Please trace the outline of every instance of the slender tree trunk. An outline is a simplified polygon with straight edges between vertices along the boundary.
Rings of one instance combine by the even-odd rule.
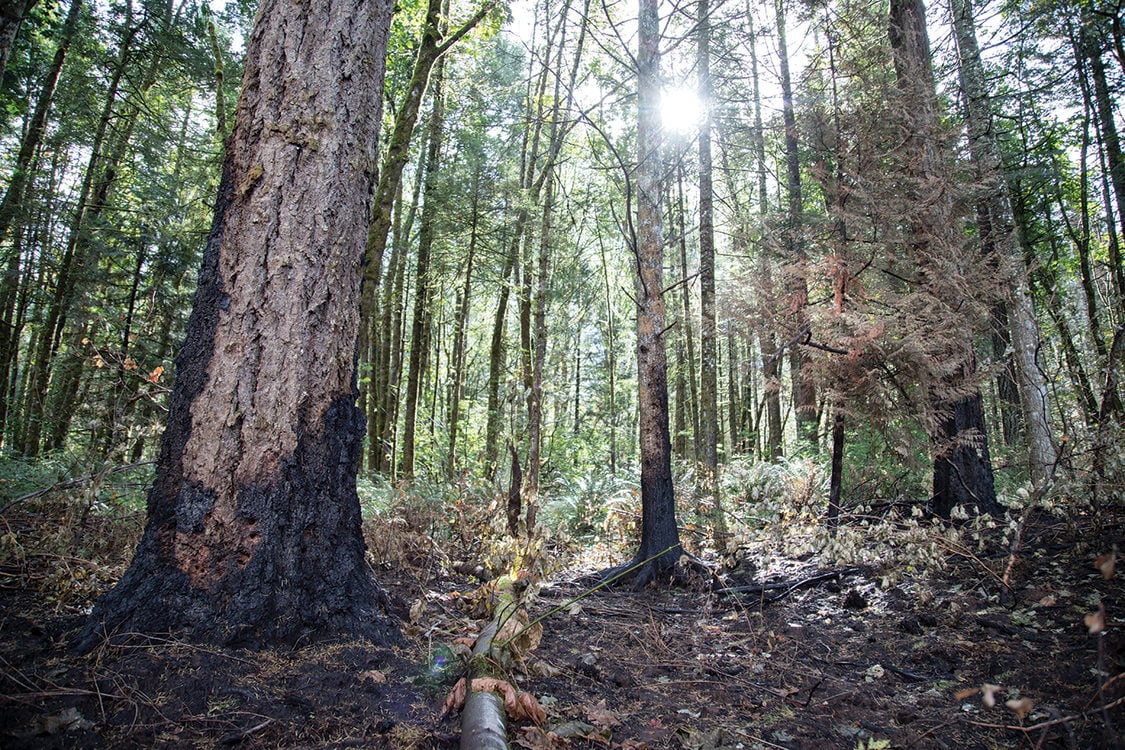
[[[1110,179],[1116,199],[1117,213],[1121,223],[1122,235],[1125,236],[1125,158],[1123,154],[1117,129],[1113,106],[1113,100],[1102,57],[1102,49],[1096,35],[1096,24],[1089,17],[1087,8],[1082,12],[1083,28],[1081,35],[1082,51],[1088,62],[1093,83],[1094,95],[1100,139],[1108,162]]]
[[[638,23],[638,162],[635,170],[636,200],[636,223],[633,249],[637,263],[637,346],[642,508],[641,541],[636,561],[648,561],[636,574],[636,584],[642,585],[671,571],[682,553],[675,516],[675,498],[672,476],[668,413],[667,367],[665,346],[666,314],[663,290],[663,233],[660,203],[662,163],[659,101],[660,95],[660,26],[657,0],[640,0]]]
[[[25,190],[31,175],[32,161],[40,146],[59,77],[79,20],[83,0],[71,0],[69,11],[59,36],[52,62],[41,84],[34,109],[23,135],[9,182],[0,206],[0,245],[6,240],[23,204]],[[12,6],[21,4],[18,0]],[[29,2],[27,7],[35,3]]]
[[[502,411],[500,400],[500,384],[505,362],[505,336],[508,306],[511,290],[511,278],[515,268],[518,251],[518,242],[512,242],[500,279],[501,285],[495,311],[490,345],[488,386],[485,460],[486,474],[490,480],[495,478],[499,456],[498,446]]]
[[[385,641],[394,631],[379,611],[381,598],[365,560],[356,480],[364,417],[355,404],[362,247],[367,230],[390,2],[297,4],[265,0],[248,41],[246,72],[186,340],[177,359],[176,378],[144,535],[132,563],[117,587],[99,601],[80,638],[80,648],[93,648],[105,634],[177,632],[193,640],[231,644],[291,643],[317,636],[364,636]],[[317,149],[293,148],[292,138],[318,142]],[[279,121],[299,124],[285,134],[267,125]]]
[[[802,237],[803,205],[797,131],[787,48],[784,0],[776,0],[778,43],[778,59],[783,101],[783,114],[786,154],[788,205],[786,230],[787,262],[793,266],[786,280],[787,293],[790,307],[795,311],[793,333],[807,331],[809,326],[807,272],[807,256]],[[808,450],[816,450],[818,441],[818,418],[816,385],[806,367],[806,357],[799,343],[794,343],[788,349],[798,438]]]
[[[403,478],[413,478],[415,473],[417,420],[431,337],[431,309],[433,297],[432,254],[438,207],[438,181],[444,134],[444,93],[443,88],[444,60],[439,60],[435,70],[432,89],[433,104],[426,161],[416,269],[416,290],[412,323],[401,455],[399,473]]]
[[[1047,388],[1037,357],[1040,341],[1033,305],[1027,288],[1026,271],[1018,243],[1013,233],[1023,233],[1022,227],[1013,226],[1014,217],[1007,182],[1004,178],[1002,156],[995,134],[995,125],[991,101],[977,42],[970,0],[951,0],[951,10],[960,59],[961,81],[965,97],[967,127],[971,154],[976,167],[978,182],[985,189],[978,207],[982,248],[986,255],[999,255],[1011,269],[1011,296],[1006,312],[1014,355],[1019,396],[1025,423],[1030,475],[1037,487],[1048,479],[1058,458],[1051,433],[1050,410]]]
[[[700,357],[700,434],[703,489],[712,506],[711,513],[717,535],[726,535],[726,522],[719,493],[718,440],[718,363],[717,322],[715,302],[715,255],[713,193],[712,123],[713,97],[710,64],[711,25],[709,0],[698,0],[697,53],[700,98],[705,109],[698,139],[699,177],[699,227],[701,316]]]
[[[0,79],[3,76],[13,43],[24,20],[33,7],[37,4],[38,0],[4,0],[0,5]]]
[[[616,355],[615,324],[608,264],[606,250],[601,234],[599,232],[598,240],[601,253],[606,313],[606,323],[605,327],[608,379],[609,449],[609,468],[611,475],[616,475],[617,455],[617,429],[616,388]]]
[[[700,459],[699,444],[701,437],[699,408],[699,392],[696,365],[695,333],[693,322],[694,318],[690,292],[690,284],[685,281],[680,286],[683,314],[681,337],[686,355],[686,360],[680,355],[680,365],[677,369],[677,388],[679,388],[679,379],[682,375],[687,388],[686,414],[690,416],[690,437],[685,435],[684,440],[686,446],[682,453],[685,457],[696,460]],[[677,213],[679,241],[679,256],[681,277],[686,280],[688,276],[687,244],[686,239],[687,232],[683,188],[683,171],[682,166],[677,172]]]
[[[455,478],[457,471],[457,441],[459,428],[461,399],[465,370],[465,352],[469,321],[472,286],[472,276],[478,238],[480,170],[474,175],[474,185],[470,223],[470,236],[464,270],[465,277],[459,297],[454,325],[454,348],[451,356],[452,376],[450,386],[448,426],[449,437],[448,448],[448,475],[451,479]]]
[[[762,355],[764,380],[763,389],[766,408],[768,456],[772,463],[782,458],[782,425],[780,403],[780,376],[776,342],[773,330],[759,330],[759,347]],[[765,134],[762,116],[761,95],[752,8],[747,7],[747,16],[751,41],[750,48],[754,114],[754,145],[758,171],[758,196],[760,220],[764,228],[769,208],[767,185],[768,166],[766,161]],[[772,295],[773,286],[768,260],[762,247],[758,256],[758,267],[763,287]],[[769,304],[772,312],[772,299]]]

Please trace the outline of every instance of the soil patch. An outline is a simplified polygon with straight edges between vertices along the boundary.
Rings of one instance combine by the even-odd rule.
[[[1121,533],[1121,526],[1106,527],[1098,537],[1045,517],[1028,530],[1009,605],[1002,605],[996,573],[1002,558],[951,556],[942,575],[887,584],[867,569],[823,570],[811,562],[771,558],[724,573],[720,582],[694,590],[601,591],[572,603],[583,592],[573,571],[544,582],[530,606],[531,616],[561,608],[544,621],[544,638],[513,680],[537,697],[549,716],[544,727],[514,726],[508,734],[517,747],[719,750],[723,748],[1104,748],[1120,747],[1125,718],[1125,587],[1117,575],[1107,579],[1092,563]],[[441,706],[461,667],[449,648],[455,637],[475,634],[484,593],[477,581],[430,564],[424,580],[387,567],[377,574],[401,610],[405,643],[394,648],[362,643],[311,644],[292,649],[249,653],[150,637],[76,656],[66,649],[90,600],[61,604],[38,586],[46,559],[29,556],[20,568],[4,568],[0,597],[0,745],[9,748],[270,747],[454,748],[458,741],[457,716],[441,716]],[[1106,628],[1094,636],[1089,628],[1101,606]]]

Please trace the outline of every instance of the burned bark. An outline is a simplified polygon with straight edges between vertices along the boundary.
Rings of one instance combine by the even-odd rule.
[[[357,636],[386,641],[395,632],[381,613],[382,596],[365,561],[356,483],[364,420],[356,404],[355,353],[364,242],[369,214],[385,49],[392,4],[379,0],[358,3],[290,4],[267,0],[261,8],[248,44],[246,73],[185,343],[176,359],[177,370],[144,534],[133,561],[118,586],[100,599],[79,638],[79,648],[90,649],[104,636],[172,631],[193,640],[253,646],[324,636]]]

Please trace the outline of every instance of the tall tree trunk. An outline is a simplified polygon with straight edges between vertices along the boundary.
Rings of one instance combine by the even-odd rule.
[[[438,181],[444,134],[444,93],[443,88],[444,60],[439,60],[435,70],[432,89],[433,102],[427,151],[416,269],[416,289],[412,322],[401,454],[399,472],[403,478],[413,478],[415,472],[417,417],[430,346],[431,330],[431,309],[434,291],[431,265],[438,206]]]
[[[633,251],[637,262],[637,347],[642,519],[640,546],[636,556],[636,562],[649,561],[636,572],[636,583],[640,585],[664,576],[676,565],[682,552],[675,515],[675,499],[671,468],[665,338],[666,318],[663,283],[663,234],[661,210],[662,139],[660,121],[660,26],[657,0],[639,0],[637,69],[638,73],[638,117],[637,132],[638,158],[635,170],[636,200],[636,221]]]
[[[1125,236],[1125,155],[1123,155],[1117,128],[1113,105],[1114,100],[1110,90],[1102,57],[1102,46],[1097,36],[1096,25],[1089,16],[1089,10],[1084,8],[1082,14],[1082,28],[1081,37],[1082,51],[1088,62],[1093,82],[1094,95],[1100,139],[1109,165],[1110,179],[1116,199],[1118,217],[1121,222],[1122,235]]]
[[[5,241],[14,221],[18,220],[18,215],[24,200],[24,193],[31,175],[32,160],[39,148],[45,129],[46,122],[61,71],[77,26],[82,6],[84,0],[71,0],[69,11],[59,35],[52,61],[41,84],[34,109],[23,135],[9,182],[0,206],[0,245]],[[18,0],[12,5],[19,5]]]
[[[784,0],[776,0],[778,43],[778,59],[783,101],[783,114],[786,154],[788,204],[786,234],[787,263],[793,266],[786,279],[786,289],[790,308],[795,311],[792,333],[805,332],[809,329],[807,271],[807,257],[802,236],[803,205],[797,131],[787,48]],[[791,344],[788,351],[798,438],[808,450],[817,449],[819,415],[818,415],[816,385],[807,369],[801,343]]]
[[[33,7],[37,4],[38,0],[3,0],[0,4],[0,79],[3,76],[13,43],[24,20]]]
[[[486,476],[490,479],[495,479],[499,457],[499,439],[502,410],[500,402],[500,383],[505,361],[505,336],[508,306],[511,290],[511,278],[515,268],[518,251],[518,242],[512,242],[500,279],[501,285],[495,311],[489,352],[489,374],[488,378],[485,465]]]
[[[782,445],[783,441],[780,402],[780,373],[771,315],[769,324],[760,328],[758,332],[760,350],[762,355],[764,380],[763,389],[766,408],[768,455],[770,462],[775,462],[782,457]],[[751,80],[753,91],[754,123],[754,145],[758,176],[758,200],[760,220],[764,228],[769,208],[767,186],[768,167],[766,159],[765,133],[762,115],[761,94],[753,13],[748,1],[747,14],[750,42],[749,48],[751,57]],[[762,285],[772,295],[773,288],[768,259],[763,245],[759,250],[757,263]],[[772,299],[769,304],[772,313]]]
[[[681,329],[682,346],[678,344],[679,354],[686,352],[686,359],[680,355],[677,371],[677,390],[681,376],[687,387],[686,396],[686,414],[691,418],[686,420],[690,426],[690,436],[684,435],[685,449],[679,453],[687,458],[699,460],[699,442],[701,438],[699,406],[699,391],[696,364],[694,318],[690,292],[690,284],[686,281],[688,275],[686,212],[683,189],[683,168],[677,169],[677,209],[676,214],[681,277],[684,281],[680,286],[683,315]],[[677,402],[677,413],[681,404]]]
[[[381,597],[364,558],[356,477],[362,442],[363,416],[357,407],[355,360],[364,239],[367,231],[385,49],[391,13],[389,2],[298,4],[265,0],[248,41],[245,76],[187,336],[180,354],[145,532],[132,563],[117,587],[99,600],[80,637],[80,648],[91,649],[104,634],[177,631],[190,639],[229,644],[291,643],[317,636],[361,635],[385,641],[394,631],[379,612]],[[296,123],[284,133],[268,125],[278,122]],[[317,148],[293,148],[296,144],[317,142]]]
[[[606,342],[608,382],[609,446],[609,468],[611,475],[616,475],[617,457],[617,424],[618,420],[616,405],[616,360],[615,319],[614,315],[606,249],[600,233],[598,233],[598,240],[601,253],[606,313]]]
[[[921,195],[949,182],[937,138],[939,131],[936,91],[922,0],[891,0],[888,32],[892,50],[906,133],[908,199],[913,202],[916,215],[910,218],[910,237],[923,289],[938,301],[954,308],[956,300],[942,300],[949,290],[943,289],[939,271],[931,267],[933,254],[959,247],[951,198]],[[934,456],[932,511],[947,518],[955,506],[975,505],[980,512],[996,514],[1002,512],[996,500],[981,394],[975,383],[976,369],[970,334],[945,352],[934,352],[938,359],[955,364],[938,382],[930,383],[932,419],[929,427]]]
[[[474,177],[470,223],[470,238],[464,266],[465,277],[459,296],[453,333],[454,347],[451,356],[452,373],[451,377],[448,414],[448,475],[451,479],[455,478],[457,470],[457,441],[459,429],[461,399],[465,369],[465,351],[471,305],[472,279],[478,236],[480,170],[478,169]]]
[[[713,97],[710,64],[711,25],[709,0],[698,0],[697,53],[700,99],[703,103],[704,113],[698,137],[699,177],[699,230],[701,307],[700,348],[700,435],[703,491],[711,506],[711,515],[718,535],[726,535],[726,524],[719,491],[718,456],[718,364],[717,325],[715,301],[715,262],[712,141],[711,132]]]
[[[1013,347],[1019,393],[1025,423],[1030,475],[1036,485],[1042,485],[1050,475],[1058,458],[1051,433],[1049,399],[1046,385],[1037,357],[1040,341],[1032,300],[1028,292],[1025,267],[1019,243],[1012,233],[1024,233],[1024,228],[1013,225],[1014,217],[1007,181],[1004,177],[1001,150],[995,134],[994,113],[977,42],[971,4],[972,0],[951,0],[951,10],[960,60],[961,81],[965,96],[966,120],[971,155],[975,164],[978,182],[985,189],[978,206],[979,227],[983,252],[987,255],[999,254],[1010,268],[1011,296],[1006,315]]]

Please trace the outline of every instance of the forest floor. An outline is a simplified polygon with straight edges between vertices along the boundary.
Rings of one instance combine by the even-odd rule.
[[[538,699],[548,715],[542,728],[520,723],[508,729],[514,747],[720,750],[730,748],[1122,748],[1125,714],[1125,588],[1120,575],[1107,578],[1093,565],[1096,553],[1123,539],[1124,523],[1104,524],[1097,534],[1044,515],[1030,522],[1014,573],[1011,603],[1001,604],[999,592],[1006,556],[950,555],[940,574],[884,585],[872,571],[863,568],[824,570],[812,563],[752,550],[720,581],[667,590],[600,590],[572,604],[583,591],[581,559],[546,580],[528,606],[531,616],[562,608],[543,622],[543,638],[514,680]],[[29,554],[0,561],[0,748],[195,747],[276,748],[454,748],[459,740],[458,716],[441,714],[444,701],[460,671],[449,647],[457,637],[475,635],[487,588],[433,560],[376,570],[402,617],[403,643],[383,648],[364,643],[315,644],[254,653],[152,638],[77,656],[66,647],[94,596],[110,583],[91,560],[65,555]],[[6,514],[7,533],[53,528],[42,510]],[[1107,629],[1098,636],[1090,632],[1100,606]]]

